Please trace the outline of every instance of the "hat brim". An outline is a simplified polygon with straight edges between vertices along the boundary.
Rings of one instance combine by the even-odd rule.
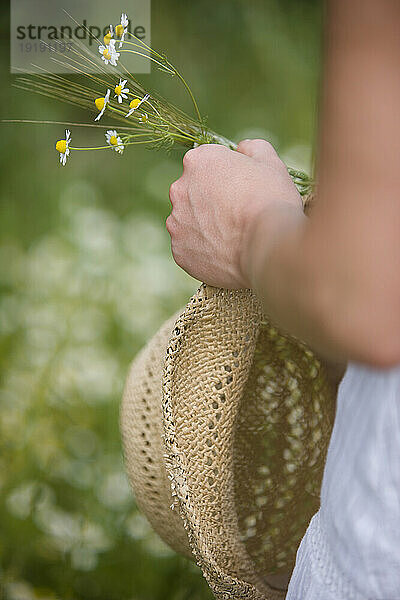
[[[244,598],[259,600],[284,598],[284,591],[274,590],[268,575],[289,572],[293,566],[297,547],[311,517],[317,509],[325,455],[333,422],[336,390],[329,382],[322,364],[304,344],[280,332],[264,318],[260,302],[250,290],[228,291],[202,285],[178,318],[169,320],[134,362],[125,390],[121,414],[121,422],[128,473],[139,505],[161,537],[176,550],[195,559],[217,598]],[[172,500],[175,508],[172,512],[169,508]]]

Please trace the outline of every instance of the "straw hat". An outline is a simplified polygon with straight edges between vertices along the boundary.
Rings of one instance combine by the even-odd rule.
[[[125,388],[121,411],[121,425],[126,465],[137,503],[155,530],[174,550],[196,561],[217,599],[283,600],[299,543],[313,514],[318,510],[321,479],[335,411],[336,387],[324,365],[312,351],[301,342],[279,330],[264,316],[260,302],[250,290],[221,290],[203,284],[182,311],[166,322],[133,362]]]

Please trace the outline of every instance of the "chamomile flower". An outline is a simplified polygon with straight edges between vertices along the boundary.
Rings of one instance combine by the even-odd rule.
[[[107,143],[117,152],[120,154],[122,154],[124,150],[124,145],[116,130],[108,130],[105,135]]]
[[[115,48],[115,41],[113,38],[110,42],[110,46],[111,58],[110,64],[114,66],[117,66],[117,63],[120,56],[120,53],[117,52]]]
[[[100,45],[98,50],[101,55],[102,59],[106,65],[110,64],[113,66],[117,66],[117,62],[119,58],[120,54],[116,51],[115,46],[115,40],[111,38],[109,45],[103,46],[105,45]]]
[[[110,49],[110,45],[100,45],[98,49],[98,50],[101,55],[102,59],[105,63],[107,66],[111,60],[112,56]]]
[[[57,142],[55,146],[56,150],[60,153],[60,162],[64,167],[65,165],[68,157],[70,153],[69,145],[71,140],[71,135],[69,130],[65,130],[65,138],[66,139],[57,141]]]
[[[105,46],[109,46],[110,44],[110,42],[113,37],[114,33],[113,27],[111,24],[109,30],[104,37],[104,42]]]
[[[115,96],[118,100],[119,104],[123,102],[123,99],[127,99],[129,97],[125,94],[129,93],[129,89],[124,87],[127,82],[127,80],[121,80],[120,78],[119,83],[115,88],[114,90],[115,92]]]
[[[119,48],[121,48],[122,47],[125,36],[128,30],[129,20],[126,14],[122,12],[121,19],[121,23],[115,27],[115,34],[120,40]]]
[[[96,118],[95,117],[95,121],[99,121],[103,115],[105,111],[106,107],[109,102],[110,95],[111,91],[112,90],[108,89],[106,94],[105,97],[102,97],[98,98],[94,101],[96,108],[100,111]]]
[[[148,121],[148,115],[147,113],[144,113],[139,117],[139,121],[144,123]]]
[[[126,118],[130,116],[134,111],[138,109],[141,105],[142,104],[147,101],[150,96],[149,94],[146,94],[142,99],[138,98],[134,98],[130,103],[129,105],[130,109],[128,113],[126,114]]]

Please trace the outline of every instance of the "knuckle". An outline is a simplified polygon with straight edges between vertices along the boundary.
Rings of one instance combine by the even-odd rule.
[[[230,151],[227,147],[221,144],[205,144],[201,146],[200,145],[199,149],[201,148],[204,153],[210,154],[211,152],[217,154],[222,154],[229,153]]]
[[[273,148],[272,144],[267,140],[263,138],[256,138],[252,140],[253,142],[266,147],[267,148]]]
[[[175,220],[172,214],[172,213],[167,217],[166,222],[166,228],[169,234],[172,235],[173,235],[175,228]]]
[[[183,158],[183,164],[184,168],[191,167],[196,164],[199,164],[200,161],[204,163],[207,159],[211,159],[211,157],[217,153],[223,153],[229,151],[227,148],[219,144],[202,144],[198,146],[187,151]]]
[[[272,144],[268,141],[264,139],[255,139],[254,142],[258,147],[258,148],[262,149],[268,154],[272,156],[278,155],[277,154]]]
[[[174,203],[179,198],[181,191],[181,185],[178,180],[176,180],[170,185],[169,192],[169,196],[171,203]]]
[[[276,152],[272,144],[268,141],[264,139],[260,138],[253,139],[247,139],[243,140],[239,143],[238,148],[251,150],[256,151],[260,151],[261,150],[271,155],[276,155]]]
[[[237,150],[240,151],[245,152],[246,147],[248,147],[248,142],[251,140],[242,140],[238,143],[237,148]]]
[[[184,156],[183,159],[183,166],[186,167],[192,165],[195,159],[195,155],[197,154],[200,147],[196,148],[193,148],[187,151]]]
[[[227,148],[227,147],[220,144],[215,144],[213,146],[212,144],[213,151],[217,154],[215,155],[220,155],[222,156],[220,157],[225,159],[226,156],[231,153],[231,150]]]

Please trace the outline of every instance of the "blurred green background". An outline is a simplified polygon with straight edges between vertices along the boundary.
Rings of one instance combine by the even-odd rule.
[[[1,124],[0,251],[0,598],[5,600],[201,600],[212,597],[196,566],[173,553],[151,530],[136,508],[124,472],[118,424],[119,403],[130,360],[162,322],[187,301],[198,284],[173,265],[164,223],[169,210],[168,186],[181,172],[181,150],[168,155],[137,148],[127,149],[122,158],[111,152],[74,153],[66,168],[59,167],[54,142],[63,135],[63,126]],[[186,76],[212,129],[233,139],[263,136],[273,142],[284,159],[293,166],[308,169],[315,135],[321,52],[321,1],[311,0],[152,0],[152,44],[165,51]],[[9,71],[9,14],[3,4],[1,19],[1,117],[88,121],[84,111],[14,89]],[[160,73],[141,77],[187,111],[191,107],[179,85]],[[115,3],[115,22],[130,5]],[[73,141],[85,139],[85,130],[78,130]]]

